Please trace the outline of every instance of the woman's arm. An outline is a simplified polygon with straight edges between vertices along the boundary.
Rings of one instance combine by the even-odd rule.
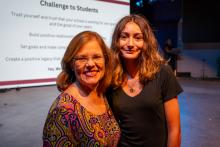
[[[71,129],[71,124],[74,124],[69,122],[72,120],[70,118],[70,114],[74,114],[74,113],[69,111],[72,109],[68,108],[68,109],[63,107],[57,106],[53,106],[57,104],[55,103],[54,103],[49,112],[44,126],[43,133],[43,147],[63,146],[67,145],[71,145],[76,146],[76,141],[73,136],[74,136],[75,131],[74,133]]]
[[[180,147],[181,141],[181,134],[180,117],[180,113],[178,101],[177,97],[176,97],[169,100],[164,103],[165,113],[167,123],[168,135],[167,147]]]

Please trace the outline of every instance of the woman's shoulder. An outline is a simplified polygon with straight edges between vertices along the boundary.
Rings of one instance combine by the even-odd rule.
[[[68,106],[75,105],[77,100],[74,98],[76,97],[66,92],[64,92],[62,93],[58,96],[59,100],[59,105],[62,106]]]
[[[170,66],[171,65],[165,64],[161,64],[160,67],[160,71],[158,72],[162,73],[166,74],[164,73],[172,74],[173,72]]]
[[[76,101],[74,97],[71,95],[67,93],[63,92],[61,93],[60,93],[56,99],[54,101],[50,109],[50,112],[56,110],[54,109],[59,110],[61,111],[74,109],[75,105],[76,105]]]
[[[161,64],[160,67],[160,69],[156,75],[156,77],[160,79],[162,82],[165,78],[166,79],[170,77],[173,77],[174,75],[174,74],[170,66],[171,65],[165,64]]]

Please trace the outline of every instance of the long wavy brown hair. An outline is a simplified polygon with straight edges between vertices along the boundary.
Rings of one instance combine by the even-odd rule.
[[[138,59],[138,63],[139,77],[142,84],[144,84],[148,81],[153,79],[155,75],[160,69],[160,65],[166,62],[164,60],[158,51],[159,47],[159,46],[152,29],[149,23],[145,17],[140,15],[134,14],[133,15],[129,15],[122,18],[116,25],[115,30],[114,30],[112,39],[111,48],[113,52],[114,62],[115,67],[114,68],[113,77],[112,81],[113,85],[117,87],[123,84],[126,80],[126,71],[125,67],[123,63],[123,59],[122,58],[121,59],[119,42],[120,36],[125,26],[128,22],[133,22],[137,24],[140,28],[140,29],[143,34],[144,43],[143,48],[140,55]]]
[[[75,73],[73,69],[73,60],[76,55],[78,52],[85,44],[94,39],[98,42],[102,50],[105,60],[105,70],[103,78],[101,79],[97,88],[98,95],[99,94],[101,94],[105,92],[107,87],[110,85],[112,76],[113,75],[109,74],[112,70],[112,58],[110,52],[110,50],[106,45],[104,41],[100,35],[98,33],[90,31],[85,31],[76,35],[70,42],[65,52],[61,62],[62,71],[61,72],[58,76],[56,81],[58,90],[61,91],[63,91],[67,89],[69,85],[75,82],[76,78]]]

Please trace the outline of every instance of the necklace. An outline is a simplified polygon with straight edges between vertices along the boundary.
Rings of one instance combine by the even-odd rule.
[[[135,92],[135,88],[134,90],[132,87],[128,87],[131,89],[128,90],[132,93]]]
[[[138,79],[128,79],[127,84],[127,85],[129,89],[130,94],[131,93],[135,93],[137,89],[138,91],[140,88],[140,84]]]
[[[132,93],[136,92],[135,87],[134,89],[135,84],[129,85],[128,83],[127,85],[129,89],[130,93]],[[136,83],[136,82],[135,81],[135,83]]]

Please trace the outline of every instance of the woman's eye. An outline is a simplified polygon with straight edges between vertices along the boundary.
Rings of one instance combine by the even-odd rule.
[[[83,62],[87,61],[87,58],[85,57],[78,57],[77,60],[81,62]]]
[[[92,58],[97,59],[99,59],[103,57],[101,56],[95,56]]]
[[[124,35],[121,35],[120,38],[122,39],[126,39],[128,37]]]
[[[93,57],[93,61],[98,62],[100,62],[104,60],[104,57],[100,55],[95,56]]]
[[[139,41],[143,39],[143,37],[139,36],[134,38]]]

